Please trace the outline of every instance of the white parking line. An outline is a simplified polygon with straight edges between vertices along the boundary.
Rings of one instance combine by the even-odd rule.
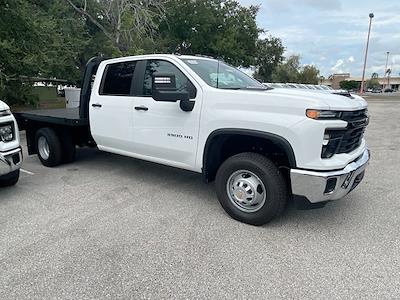
[[[32,172],[28,171],[21,168],[20,171],[27,174],[32,175],[36,175]]]

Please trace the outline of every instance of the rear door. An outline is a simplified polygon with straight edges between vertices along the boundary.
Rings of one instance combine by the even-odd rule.
[[[93,90],[89,106],[89,112],[91,131],[92,135],[100,149],[118,153],[122,152],[132,152],[133,142],[133,104],[134,100],[133,96],[133,78],[136,70],[137,62],[133,61],[112,62],[105,65],[103,70],[99,68],[98,74],[103,74],[101,80]]]
[[[134,121],[133,125],[134,133],[134,148],[136,153],[142,158],[175,166],[188,169],[193,169],[195,164],[199,127],[200,114],[202,102],[202,91],[200,87],[190,76],[190,74],[173,61],[166,59],[153,59],[151,60],[143,60],[137,63],[139,71],[135,80],[137,87],[133,103],[134,109]],[[174,74],[176,78],[176,85],[179,90],[188,90],[190,94],[190,98],[195,102],[194,109],[188,112],[181,109],[179,102],[171,102],[155,101],[152,97],[152,73]]]

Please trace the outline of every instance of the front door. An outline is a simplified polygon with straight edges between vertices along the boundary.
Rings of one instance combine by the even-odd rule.
[[[134,99],[134,115],[133,119],[134,139],[134,148],[136,153],[146,159],[179,167],[189,169],[193,169],[195,165],[196,154],[198,138],[200,113],[201,109],[202,94],[200,86],[186,74],[185,70],[180,69],[173,61],[169,61],[165,59],[156,59],[137,62],[141,65],[142,72],[138,81],[140,85]],[[179,90],[186,90],[190,92],[190,97],[195,103],[194,109],[189,112],[181,110],[179,102],[171,102],[155,101],[152,97],[152,74],[156,72],[174,74],[176,78],[176,85]]]

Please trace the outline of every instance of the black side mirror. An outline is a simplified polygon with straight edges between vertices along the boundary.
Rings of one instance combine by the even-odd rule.
[[[154,73],[152,76],[152,95],[155,101],[160,101],[175,102],[179,100],[184,101],[189,101],[189,93],[185,91],[177,91],[176,84],[176,79],[174,74],[162,73]]]
[[[176,78],[174,74],[166,73],[152,73],[152,95],[154,100],[158,101],[162,101],[173,102],[180,101],[180,108],[184,111],[192,111],[194,107],[195,103],[194,101],[190,101],[190,95],[188,91],[178,91],[176,85]]]

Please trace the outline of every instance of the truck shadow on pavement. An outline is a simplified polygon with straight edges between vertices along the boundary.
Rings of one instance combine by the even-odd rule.
[[[79,166],[88,165],[97,172],[111,172],[113,176],[119,177],[121,185],[135,186],[139,186],[159,194],[160,197],[170,199],[170,205],[182,205],[182,201],[188,201],[185,205],[199,205],[199,201],[202,208],[205,205],[209,206],[209,209],[221,217],[230,218],[223,210],[218,201],[213,183],[205,184],[202,179],[201,174],[154,163],[91,149],[84,148],[77,151],[77,162]],[[288,204],[282,216],[264,226],[265,227],[283,226],[292,224],[297,225],[301,223],[315,224],[321,227],[321,221],[329,223],[333,222],[337,222],[344,217],[351,217],[352,212],[357,210],[357,201],[352,201],[353,194],[340,201],[330,202],[324,207],[319,209],[305,210],[298,210],[295,206],[293,200],[289,199]],[[68,168],[75,167],[72,163]],[[174,200],[179,198],[179,202]]]
[[[187,214],[188,218],[198,218],[197,222],[202,222],[201,219],[213,219],[215,223],[226,222],[233,224],[240,223],[231,219],[224,211],[218,201],[213,183],[207,184],[203,182],[201,174],[145,161],[100,151],[96,149],[83,148],[78,150],[75,163],[62,165],[54,169],[42,167],[36,155],[26,157],[31,167],[37,169],[40,176],[34,176],[22,175],[21,179],[17,186],[0,190],[0,204],[8,202],[17,191],[35,188],[37,194],[42,193],[40,185],[57,185],[70,187],[66,192],[83,189],[87,192],[93,191],[94,197],[103,197],[102,201],[117,201],[126,202],[121,206],[140,205],[147,205],[145,213],[158,213],[162,210],[168,210],[168,216],[176,220],[180,214]],[[328,224],[341,222],[345,218],[351,218],[352,214],[358,209],[357,205],[358,201],[351,201],[347,195],[346,200],[329,203],[324,208],[311,210],[297,210],[292,200],[290,200],[282,216],[263,226],[270,228],[286,226],[292,227],[307,224],[320,227],[324,223]],[[55,181],[49,182],[49,178]],[[361,197],[357,195],[353,198]]]

